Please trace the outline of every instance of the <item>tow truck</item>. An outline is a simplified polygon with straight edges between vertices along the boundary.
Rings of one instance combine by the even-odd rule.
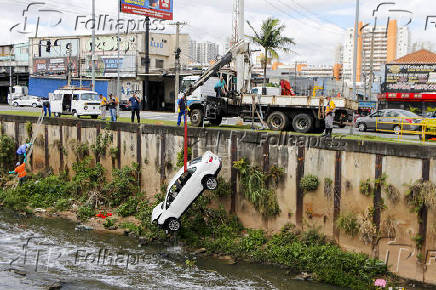
[[[327,102],[323,96],[297,96],[263,95],[241,93],[234,90],[235,84],[235,75],[227,70],[224,74],[229,90],[227,96],[218,98],[209,94],[199,94],[198,92],[201,88],[211,77],[215,77],[219,74],[223,75],[222,71],[224,67],[230,64],[237,55],[242,54],[246,60],[250,58],[249,44],[241,41],[230,48],[222,58],[210,67],[200,76],[195,80],[191,79],[191,83],[185,87],[183,94],[186,99],[192,126],[199,127],[206,121],[215,126],[219,126],[225,117],[240,117],[245,121],[260,122],[271,130],[276,131],[283,131],[292,130],[300,133],[321,132],[325,129],[324,116],[325,106]],[[340,97],[333,97],[336,106],[335,123],[344,128],[346,122],[352,121],[353,112],[358,110],[358,102]]]

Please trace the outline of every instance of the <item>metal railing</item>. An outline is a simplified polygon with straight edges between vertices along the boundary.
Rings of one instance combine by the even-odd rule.
[[[418,135],[423,142],[436,137],[436,119],[429,118],[411,117],[376,117],[376,131],[378,132],[393,133],[397,135],[399,140],[405,135]],[[387,129],[390,127],[391,129]]]

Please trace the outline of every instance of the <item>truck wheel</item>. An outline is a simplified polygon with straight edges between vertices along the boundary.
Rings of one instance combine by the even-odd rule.
[[[222,120],[222,116],[217,116],[217,118],[212,120],[209,120],[210,124],[214,126],[219,126],[221,124]]]
[[[289,120],[287,116],[283,112],[279,111],[275,111],[268,116],[267,121],[268,126],[271,130],[276,131],[283,131],[287,128],[289,124]]]
[[[302,133],[307,133],[312,129],[313,125],[313,118],[307,114],[303,113],[295,116],[293,119],[292,125],[295,132]]]
[[[57,117],[61,117],[61,114],[59,113],[54,113],[54,116]]]
[[[204,114],[203,116],[203,111],[199,109],[192,109],[190,117],[192,126],[197,127],[198,127],[202,126],[203,122]]]
[[[73,117],[78,118],[79,118],[79,114],[78,116],[77,111],[73,110]]]

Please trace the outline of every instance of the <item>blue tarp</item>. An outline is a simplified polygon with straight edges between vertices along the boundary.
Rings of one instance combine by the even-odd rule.
[[[67,80],[61,79],[35,78],[31,77],[29,80],[29,95],[41,97],[48,97],[51,92],[67,85]],[[108,92],[108,81],[104,81],[96,80],[96,92],[105,96],[107,96]],[[85,79],[82,83],[82,87],[90,87],[91,81]],[[79,87],[81,81],[77,80],[72,80],[71,84],[74,86]]]

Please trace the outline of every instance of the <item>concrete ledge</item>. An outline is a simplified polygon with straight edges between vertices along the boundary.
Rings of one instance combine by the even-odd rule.
[[[202,138],[212,138],[231,139],[232,136],[237,136],[238,142],[243,143],[263,145],[267,143],[271,146],[284,146],[314,148],[335,151],[343,151],[376,154],[387,156],[393,156],[422,159],[436,159],[436,147],[431,145],[411,144],[403,144],[378,141],[353,140],[349,140],[338,138],[326,138],[318,136],[300,135],[289,132],[278,134],[274,134],[263,132],[255,132],[246,130],[228,129],[220,129],[196,128],[190,127],[188,131],[189,137]],[[75,126],[80,123],[81,128],[105,128],[107,125],[110,130],[119,130],[132,133],[136,133],[139,126],[142,134],[156,134],[160,135],[165,134],[179,136],[184,136],[184,131],[183,127],[129,123],[108,123],[97,120],[74,119],[64,118],[49,118],[44,120],[44,124],[50,125]],[[6,115],[0,115],[0,122],[5,122],[24,123],[28,121],[36,123],[39,118],[33,117]]]

